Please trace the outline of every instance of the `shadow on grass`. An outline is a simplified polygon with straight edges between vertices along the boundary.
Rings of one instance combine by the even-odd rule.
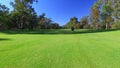
[[[11,49],[2,49],[4,50],[0,50],[0,52],[9,51]]]
[[[116,29],[104,30],[98,30],[84,29],[78,29],[74,31],[72,31],[69,29],[54,29],[50,30],[35,30],[31,31],[27,30],[12,30],[0,31],[0,33],[11,34],[81,34],[94,33],[105,32],[116,31],[120,29]],[[4,38],[3,40],[5,40]],[[1,38],[1,40],[2,40],[2,39]],[[6,38],[6,40],[7,40],[7,39]]]
[[[10,40],[12,39],[4,38],[0,38],[0,41],[5,41]]]

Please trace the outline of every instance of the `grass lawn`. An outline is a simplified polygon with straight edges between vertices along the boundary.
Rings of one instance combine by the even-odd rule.
[[[72,32],[69,30],[41,30],[39,31],[0,31],[0,68],[120,68],[120,30],[112,31],[107,31],[99,32],[93,31],[95,32],[84,30],[78,30],[74,32]]]

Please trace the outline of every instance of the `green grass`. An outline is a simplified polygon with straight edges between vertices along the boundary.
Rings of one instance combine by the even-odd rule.
[[[120,30],[114,31],[101,31],[103,32],[96,31],[78,30],[74,32],[73,32],[69,30],[41,30],[39,31],[0,31],[0,68],[120,68]]]

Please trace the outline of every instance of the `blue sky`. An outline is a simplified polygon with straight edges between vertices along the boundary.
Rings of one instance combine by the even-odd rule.
[[[84,16],[86,16],[90,14],[90,8],[93,4],[95,1],[96,0],[37,0],[39,1],[38,3],[34,3],[33,6],[35,9],[35,10],[37,13],[39,15],[43,13],[46,13],[46,17],[51,18],[52,18],[52,20],[60,24],[61,25],[63,25],[67,23],[71,17],[76,16],[79,20]],[[4,4],[12,10],[12,8],[9,4],[10,1],[15,1],[13,0],[0,0],[0,3]]]

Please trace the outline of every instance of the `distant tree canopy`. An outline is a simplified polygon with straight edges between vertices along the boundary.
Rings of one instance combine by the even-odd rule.
[[[0,4],[0,30],[9,29],[27,29],[31,30],[36,29],[57,29],[64,28],[71,29],[69,28],[74,27],[76,29],[108,29],[112,28],[116,29],[120,28],[120,0],[97,0],[93,5],[91,8],[91,11],[89,15],[85,16],[83,16],[80,20],[76,17],[69,18],[71,19],[63,26],[62,27],[57,23],[53,21],[52,20],[51,18],[47,18],[45,14],[46,13],[40,14],[42,15],[37,15],[33,7],[32,8],[32,4],[35,2],[38,2],[38,0],[14,0],[14,2],[10,2],[10,4],[14,9],[14,10],[10,12],[9,10],[10,9],[5,6],[6,5]]]
[[[54,23],[50,18],[45,17],[45,13],[41,14],[43,15],[38,16],[35,11],[33,7],[32,8],[32,4],[35,2],[38,2],[38,0],[14,0],[14,2],[10,2],[10,4],[14,9],[13,11],[9,12],[9,9],[4,5],[0,4],[0,29],[27,29],[31,30],[36,29],[58,29],[60,27],[58,23]]]
[[[85,28],[100,29],[106,29],[115,28],[116,26],[116,28],[120,27],[119,23],[120,25],[120,0],[97,0],[93,5],[91,8],[91,12],[89,16],[89,18],[85,17],[82,18],[78,23],[79,23],[79,27],[81,28]],[[69,27],[74,26],[75,28],[76,24],[72,19],[76,20],[78,18],[71,18],[69,22],[65,25],[67,29],[68,28],[71,28]]]
[[[81,29],[89,27],[88,26],[88,21],[89,21],[87,16],[83,17],[79,22],[78,19],[79,18],[74,17],[69,19],[71,20],[65,25],[65,28],[69,28],[73,27],[77,29],[80,29],[81,27]]]
[[[97,0],[99,1],[95,2],[91,9],[91,19],[93,20],[91,20],[93,24],[93,28],[96,28],[96,29],[100,28],[104,29],[108,29],[112,28],[113,25],[116,24],[117,21],[119,21],[120,14],[119,16],[120,10],[120,0]],[[96,27],[96,23],[98,26]]]
[[[72,17],[74,18],[70,18],[70,20],[65,26],[65,28],[77,27],[75,26],[80,23],[76,17]],[[79,27],[78,26],[78,28],[79,28]]]

